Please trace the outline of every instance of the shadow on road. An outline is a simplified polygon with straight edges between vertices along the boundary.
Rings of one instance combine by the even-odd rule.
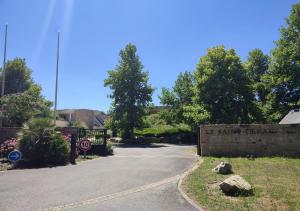
[[[114,145],[119,148],[156,148],[167,147],[169,146],[161,144],[145,143],[138,143],[134,144],[130,143],[122,143]]]

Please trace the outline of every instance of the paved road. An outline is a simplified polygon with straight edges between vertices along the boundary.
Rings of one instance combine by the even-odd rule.
[[[50,168],[19,170],[0,172],[0,210],[63,210],[67,209],[74,210],[158,210],[182,210],[196,210],[182,198],[177,189],[177,185],[180,174],[195,164],[197,158],[192,152],[192,146],[163,145],[155,145],[151,147],[123,147],[115,148],[115,155],[79,163],[79,165]]]

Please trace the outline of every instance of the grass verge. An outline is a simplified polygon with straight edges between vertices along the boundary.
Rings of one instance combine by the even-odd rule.
[[[225,158],[205,157],[203,162],[200,167],[189,175],[185,180],[183,184],[183,187],[189,197],[198,202],[201,206],[210,210],[300,210],[300,159],[282,158],[278,157],[272,158],[259,158],[252,160],[245,158]],[[218,184],[230,175],[220,175],[212,172],[211,170],[221,161],[227,160],[232,164],[233,168],[234,174],[238,174],[245,178],[254,188],[254,195],[247,197],[230,197],[223,194],[219,188]]]

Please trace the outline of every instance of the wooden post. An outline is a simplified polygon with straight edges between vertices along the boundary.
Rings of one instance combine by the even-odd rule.
[[[76,164],[76,148],[77,134],[72,133],[71,138],[71,153],[70,160],[71,164],[74,164],[72,165]]]
[[[107,144],[107,129],[104,129],[104,143],[103,141],[105,148],[106,150]]]
[[[197,135],[198,133],[198,138],[197,153],[200,157],[201,155],[201,144],[200,140],[201,132],[201,126],[199,126],[198,128]]]

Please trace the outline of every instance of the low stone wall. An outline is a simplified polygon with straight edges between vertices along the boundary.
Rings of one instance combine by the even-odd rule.
[[[300,124],[281,125],[277,124],[262,124],[240,125],[230,125],[222,124],[220,125],[201,125],[200,129],[198,150],[202,156],[278,156],[283,156],[300,157]]]
[[[20,133],[22,129],[23,128],[15,127],[9,128],[5,127],[4,128],[0,128],[0,144],[1,144],[6,140],[10,138],[17,138]]]

